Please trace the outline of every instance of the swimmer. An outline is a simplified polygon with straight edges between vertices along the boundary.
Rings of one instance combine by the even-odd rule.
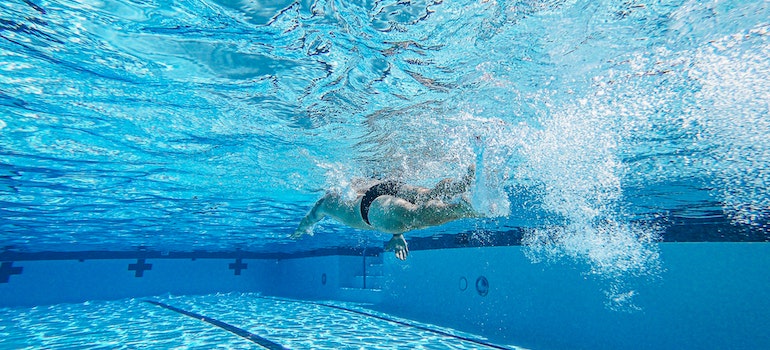
[[[382,181],[370,186],[358,189],[356,198],[352,200],[344,198],[338,194],[328,193],[318,201],[302,220],[291,238],[297,239],[306,234],[312,234],[312,227],[326,216],[353,228],[378,231],[393,234],[392,239],[386,244],[385,251],[393,251],[398,259],[405,260],[408,254],[408,246],[403,234],[407,231],[441,225],[459,219],[482,216],[474,210],[465,195],[468,191],[475,177],[475,165],[468,167],[468,173],[459,182],[449,178],[441,181],[432,189],[404,184],[397,181]]]

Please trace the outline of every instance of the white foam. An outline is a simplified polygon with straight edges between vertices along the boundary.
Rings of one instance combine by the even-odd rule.
[[[486,146],[483,139],[480,136],[475,143],[474,151],[476,155],[476,177],[471,192],[472,192],[471,203],[474,209],[486,217],[500,217],[510,215],[510,202],[504,187],[505,178],[500,177],[501,172],[496,170],[488,171],[484,159],[484,150]]]
[[[639,115],[621,103],[610,102],[614,97],[605,95],[613,92],[598,84],[584,97],[548,103],[552,107],[541,121],[542,128],[529,128],[522,150],[523,161],[515,178],[522,183],[530,183],[539,189],[543,210],[550,214],[541,226],[527,230],[523,238],[527,256],[535,262],[565,259],[586,263],[589,269],[588,273],[608,282],[608,304],[614,304],[613,300],[622,301],[620,308],[633,308],[631,287],[624,283],[627,277],[656,273],[660,265],[656,241],[658,234],[654,227],[630,223],[624,211],[622,180],[628,170],[619,155],[627,121]]]
[[[703,171],[713,174],[718,196],[724,204],[724,210],[739,224],[756,225],[770,217],[770,119],[770,41],[766,33],[766,26],[761,26],[745,32],[726,36],[696,51],[693,56],[690,77],[700,84],[700,88],[695,95],[698,105],[689,117],[702,128],[701,141],[713,148],[713,155],[706,160]]]

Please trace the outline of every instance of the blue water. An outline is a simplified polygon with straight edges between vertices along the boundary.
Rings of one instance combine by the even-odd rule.
[[[585,263],[589,272],[612,278],[653,274],[661,267],[656,242],[668,240],[767,241],[770,210],[770,7],[767,1],[730,1],[707,3],[692,1],[295,1],[72,1],[2,0],[0,20],[0,247],[18,252],[112,250],[292,252],[335,247],[383,246],[386,236],[349,229],[330,221],[321,222],[314,236],[295,242],[288,237],[315,200],[328,190],[346,193],[353,178],[388,177],[428,187],[444,177],[460,178],[471,163],[481,170],[472,194],[475,208],[489,216],[406,234],[408,239],[462,231],[482,242],[486,236],[519,229],[531,261],[567,258]],[[704,227],[696,236],[681,228]]]

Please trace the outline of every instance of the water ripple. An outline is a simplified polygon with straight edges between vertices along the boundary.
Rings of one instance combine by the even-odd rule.
[[[330,224],[323,229],[335,235],[297,244],[284,238],[324,189],[344,189],[354,177],[390,177],[428,186],[444,177],[461,177],[467,165],[480,161],[486,176],[474,202],[497,209],[500,228],[526,223],[545,228],[543,241],[560,242],[563,254],[570,245],[549,234],[587,228],[597,243],[606,231],[614,243],[655,235],[629,223],[660,218],[711,218],[716,213],[761,231],[768,220],[767,145],[759,135],[766,135],[768,10],[761,2],[700,3],[695,1],[633,2],[597,1],[387,1],[356,3],[333,1],[140,1],[111,1],[7,2],[0,14],[0,242],[30,250],[91,250],[90,241],[121,251],[141,245],[161,250],[302,248],[359,244],[363,234]],[[605,256],[594,247],[585,248],[595,257]],[[516,217],[527,212],[537,219]]]

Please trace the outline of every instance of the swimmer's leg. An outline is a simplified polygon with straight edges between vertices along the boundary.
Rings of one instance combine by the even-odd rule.
[[[461,198],[455,203],[449,203],[438,200],[432,200],[422,204],[413,206],[404,217],[405,226],[410,230],[419,229],[441,225],[453,221],[466,218],[473,218],[482,217],[482,214],[476,212],[466,198]]]
[[[428,198],[432,200],[436,199],[437,200],[447,201],[460,194],[466,193],[470,188],[475,178],[475,171],[476,169],[475,164],[471,164],[468,168],[467,174],[459,181],[455,181],[450,178],[445,179],[439,182],[428,194]]]

